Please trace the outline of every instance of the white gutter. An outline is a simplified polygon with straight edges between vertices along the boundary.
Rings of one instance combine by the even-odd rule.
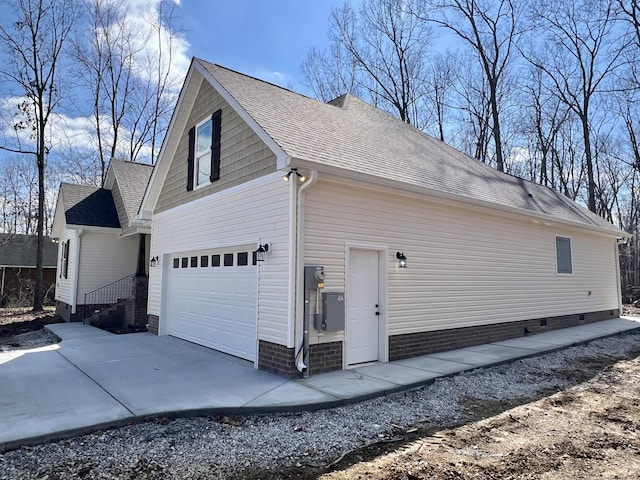
[[[72,305],[71,314],[75,314],[77,305],[77,297],[79,278],[80,251],[81,245],[81,238],[84,232],[82,228],[76,230],[77,246],[74,250],[74,265],[73,280],[71,284],[71,295]]]
[[[302,327],[304,311],[304,233],[305,191],[317,182],[318,176],[317,170],[311,170],[309,179],[305,182],[297,189],[296,236],[296,246],[295,255],[296,261],[295,280],[295,314],[294,325],[297,329]],[[301,331],[296,331],[294,334],[295,344],[300,345],[300,350],[304,344],[308,342],[309,331]],[[298,360],[299,350],[294,349],[296,364],[297,369],[302,373],[303,366],[297,367],[301,364]],[[301,352],[303,356],[300,358],[308,357],[308,352]],[[308,370],[308,364],[304,365]],[[305,336],[307,340],[305,343]]]

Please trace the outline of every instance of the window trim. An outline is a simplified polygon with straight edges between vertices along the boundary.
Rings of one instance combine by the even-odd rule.
[[[211,184],[211,173],[213,152],[211,147],[213,135],[213,122],[211,117],[207,117],[194,126],[194,139],[193,162],[193,191]],[[210,123],[212,135],[209,139],[209,149],[198,156],[198,129],[207,123]],[[209,174],[206,180],[202,183],[198,183],[199,177],[199,172],[200,160],[204,158],[208,158],[209,164]]]
[[[554,245],[556,265],[556,275],[561,276],[570,276],[574,274],[574,270],[573,263],[574,265],[573,256],[573,244],[572,237],[568,236],[560,235],[554,235]],[[559,258],[558,243],[558,239],[564,239],[569,241],[569,251],[570,271],[560,271]]]

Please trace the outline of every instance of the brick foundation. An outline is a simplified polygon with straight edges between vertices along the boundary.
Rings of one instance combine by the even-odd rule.
[[[269,342],[263,340],[259,340],[258,359],[258,369],[288,378],[292,378],[299,375],[295,367],[295,361],[294,357],[295,353],[293,348],[288,348],[285,346]]]
[[[611,310],[512,322],[452,329],[391,336],[389,338],[389,362],[417,356],[494,342],[557,329],[595,322],[619,316],[619,310]]]
[[[84,312],[86,307],[87,311],[87,316],[90,316],[94,311],[106,308],[109,304],[83,305],[76,305],[76,313],[71,313],[72,309],[71,305],[61,301],[56,301],[56,315],[63,319],[66,322],[81,322],[85,319]]]
[[[159,333],[159,317],[155,315],[148,315],[148,321],[147,328],[148,332],[158,335]]]
[[[343,354],[342,342],[339,341],[335,342],[325,343],[310,345],[309,356],[309,371],[310,375],[332,371],[341,370],[343,365],[342,352]]]

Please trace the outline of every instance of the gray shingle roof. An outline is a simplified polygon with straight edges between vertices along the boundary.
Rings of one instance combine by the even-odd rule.
[[[153,170],[153,166],[151,165],[119,160],[112,160],[109,168],[113,168],[128,217],[130,220],[135,218],[139,209],[147,186]]]
[[[30,267],[35,268],[36,264],[37,235],[7,234],[0,234],[0,266],[21,267]],[[43,264],[44,268],[55,268],[57,264],[57,243],[55,243],[48,237],[44,237]]]
[[[60,189],[60,195],[62,200],[65,213],[65,217],[67,225],[77,225],[116,228],[120,228],[120,224],[111,191],[101,188],[89,186],[62,183]]]
[[[465,198],[552,216],[561,219],[618,232],[613,225],[554,190],[520,178],[499,172],[434,138],[349,94],[329,103],[324,103],[268,83],[202,60],[196,59],[287,154],[293,158],[403,183],[416,187],[432,189]]]

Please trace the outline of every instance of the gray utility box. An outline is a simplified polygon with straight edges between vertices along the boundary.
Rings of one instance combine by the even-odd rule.
[[[342,292],[338,293],[334,292],[326,292],[322,294],[323,298],[323,303],[322,322],[321,329],[327,331],[337,331],[344,330],[345,326],[345,294]]]

